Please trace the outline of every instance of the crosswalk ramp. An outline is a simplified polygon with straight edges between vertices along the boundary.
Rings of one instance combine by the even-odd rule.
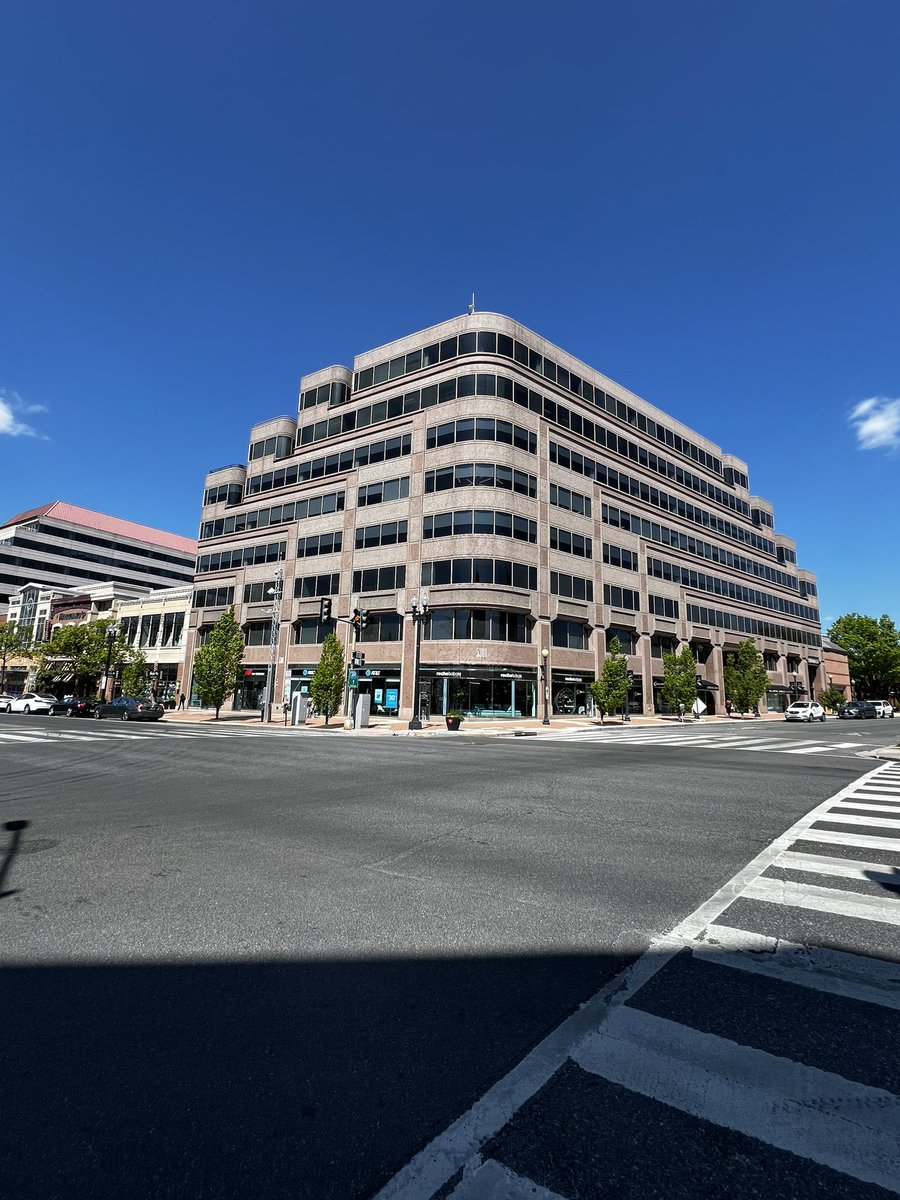
[[[440,1195],[458,1200],[572,1200],[588,1197],[777,1197],[869,1200],[900,1194],[900,763],[880,766],[832,797],[796,824],[548,1038],[381,1190],[378,1200],[423,1200]]]
[[[810,739],[749,733],[726,734],[715,731],[701,732],[691,728],[684,730],[630,730],[595,728],[562,731],[540,735],[534,743],[559,742],[571,745],[692,748],[690,749],[723,749],[791,754],[797,756],[815,756],[820,754],[857,752],[863,748],[859,741]]]

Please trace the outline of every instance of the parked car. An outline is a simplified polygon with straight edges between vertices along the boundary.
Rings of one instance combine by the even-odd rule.
[[[92,716],[96,705],[93,700],[72,696],[68,696],[57,701],[51,706],[49,715],[54,716],[63,714],[68,717],[85,716]]]
[[[94,708],[94,718],[101,719],[108,717],[117,718],[124,721],[131,720],[143,720],[156,721],[163,716],[164,710],[162,706],[151,699],[126,696],[121,696],[110,702],[98,703]]]
[[[894,718],[894,710],[890,702],[882,700],[875,700],[870,703],[873,703],[877,711],[878,716],[882,718]]]
[[[815,720],[824,722],[826,718],[824,709],[817,701],[794,701],[785,712],[785,719],[789,721],[804,721],[811,722]]]
[[[25,692],[20,696],[12,699],[6,711],[15,712],[49,714],[52,706],[57,700],[56,696],[49,694],[43,694],[31,692]]]
[[[5,693],[0,693],[0,712],[9,713],[11,710],[11,704],[14,698],[12,695]]]
[[[868,701],[850,701],[841,706],[838,712],[838,717],[844,719],[873,719],[877,717],[878,713],[874,704]]]

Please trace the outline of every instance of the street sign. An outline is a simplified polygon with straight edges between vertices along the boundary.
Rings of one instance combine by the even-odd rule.
[[[692,711],[695,716],[700,717],[707,711],[707,706],[698,697],[692,707]]]
[[[348,676],[348,689],[357,689],[359,680],[358,672],[355,670],[350,670]]]

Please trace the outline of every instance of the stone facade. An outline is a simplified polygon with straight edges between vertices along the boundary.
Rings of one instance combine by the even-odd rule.
[[[334,617],[351,618],[354,608],[370,614],[357,648],[367,656],[359,681],[378,710],[413,715],[416,627],[409,614],[428,595],[429,617],[421,628],[420,704],[431,714],[456,708],[485,715],[542,715],[542,650],[548,650],[549,698],[554,712],[590,711],[588,684],[602,667],[608,641],[617,633],[629,654],[632,711],[654,711],[666,650],[690,643],[698,657],[700,695],[712,711],[722,711],[724,655],[751,634],[770,667],[770,708],[824,687],[815,576],[797,567],[794,542],[775,532],[771,503],[750,494],[747,464],[506,316],[484,313],[462,316],[360,355],[349,369],[336,366],[302,377],[297,417],[278,417],[252,427],[246,465],[224,467],[207,475],[186,660],[230,602],[249,639],[235,706],[259,706],[274,661],[274,699],[306,686],[328,627],[318,625],[321,599],[331,597]],[[284,572],[284,597],[273,619],[272,590],[276,569]],[[349,656],[353,625],[336,623]]]

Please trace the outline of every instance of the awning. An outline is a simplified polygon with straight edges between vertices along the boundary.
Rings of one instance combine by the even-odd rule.
[[[788,694],[792,691],[789,686],[774,684],[767,687],[768,692],[779,694]]]
[[[719,689],[718,685],[711,681],[700,679],[697,684],[698,690],[718,691]]]

